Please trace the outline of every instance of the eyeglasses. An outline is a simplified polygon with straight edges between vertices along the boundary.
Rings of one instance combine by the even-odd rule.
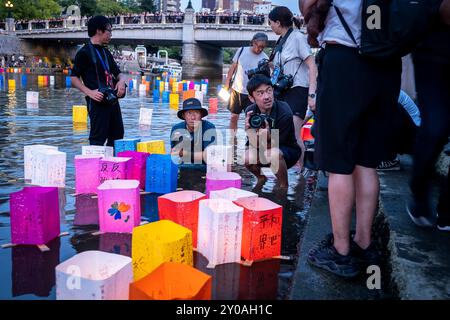
[[[263,97],[265,93],[266,94],[270,95],[273,94],[273,88],[271,87],[266,88],[268,89],[262,90],[258,90],[254,92],[255,96],[258,97]]]

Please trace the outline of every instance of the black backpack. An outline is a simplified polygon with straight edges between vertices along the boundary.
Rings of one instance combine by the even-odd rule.
[[[361,55],[378,59],[397,58],[404,56],[411,52],[424,36],[426,30],[432,14],[432,6],[429,0],[363,0],[362,8],[361,45],[358,47]],[[357,43],[350,29],[338,7],[334,6],[338,16],[346,31],[355,44]]]

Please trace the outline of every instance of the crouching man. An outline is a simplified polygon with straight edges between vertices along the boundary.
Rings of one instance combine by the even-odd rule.
[[[263,75],[255,75],[249,82],[247,86],[250,101],[254,103],[245,110],[246,117],[245,128],[247,134],[248,140],[245,153],[245,165],[249,171],[253,173],[258,179],[258,184],[262,186],[265,182],[266,178],[261,172],[261,167],[270,167],[272,171],[277,177],[279,188],[288,188],[288,179],[287,170],[293,166],[297,162],[301,155],[301,149],[297,143],[294,126],[292,112],[288,104],[282,101],[275,100],[272,84],[270,79]]]

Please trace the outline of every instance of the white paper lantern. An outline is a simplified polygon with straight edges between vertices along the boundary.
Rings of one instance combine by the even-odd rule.
[[[38,149],[35,154],[35,160],[32,173],[31,183],[35,185],[50,187],[65,187],[66,161],[66,153],[55,150],[47,149]]]
[[[90,146],[82,146],[82,155],[90,155],[95,156],[99,155],[105,157],[113,157],[114,155],[114,149],[113,147],[105,146],[94,146],[88,145]]]
[[[24,146],[24,176],[25,180],[32,180],[33,166],[35,162],[35,154],[37,150],[42,149],[46,149],[57,150],[58,148],[54,146],[44,145],[27,145],[29,146]]]
[[[26,94],[26,103],[33,104],[38,104],[39,100],[39,92],[31,91],[27,91]]]
[[[233,146],[215,145],[211,145],[207,147],[207,173],[220,172],[231,172],[231,165],[233,161]]]
[[[56,294],[57,300],[128,300],[129,294],[129,284],[133,281],[132,266],[132,261],[130,257],[98,251],[85,251],[60,264],[55,268],[56,274]]]
[[[243,221],[243,208],[236,205],[231,201],[223,199],[200,200],[199,209],[198,242],[197,247],[198,251],[208,259],[209,263],[207,267],[212,268],[219,264],[230,263],[239,263],[241,258],[242,233]]]
[[[152,117],[153,109],[144,108],[140,108],[139,125],[150,126],[151,126]]]
[[[240,199],[247,198],[257,198],[258,196],[257,194],[252,192],[232,187],[223,190],[211,191],[210,194],[209,198],[212,199],[226,199],[232,201],[236,201]]]

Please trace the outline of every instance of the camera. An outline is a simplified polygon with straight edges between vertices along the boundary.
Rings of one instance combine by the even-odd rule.
[[[268,59],[264,59],[260,61],[259,60],[258,66],[257,68],[248,70],[246,72],[248,79],[250,79],[257,74],[261,74],[266,76],[269,77],[271,72],[269,65],[269,61]]]
[[[284,74],[280,76],[278,80],[274,85],[274,95],[277,97],[282,94],[286,91],[290,89],[293,85],[294,79],[292,75],[284,75]]]
[[[272,126],[272,122],[273,120],[270,116],[262,114],[252,114],[249,119],[249,123],[250,127],[254,129],[265,128],[265,121],[267,120],[269,124],[270,128]]]
[[[109,87],[102,87],[97,90],[104,95],[103,99],[103,103],[104,102],[110,105],[114,105],[114,104],[118,103],[117,91]]]

